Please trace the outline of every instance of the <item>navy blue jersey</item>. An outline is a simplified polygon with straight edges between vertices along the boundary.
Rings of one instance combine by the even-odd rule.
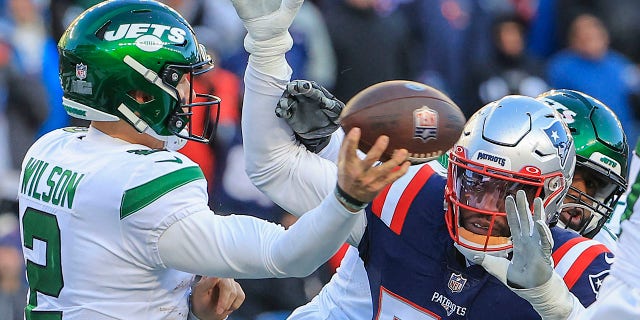
[[[527,301],[517,296],[480,266],[468,264],[464,257],[456,250],[448,233],[444,219],[444,191],[446,178],[435,173],[429,165],[412,166],[408,173],[381,193],[367,209],[368,225],[359,248],[368,274],[371,289],[375,319],[491,319],[536,319],[540,318]],[[555,243],[553,256],[558,272],[564,279],[570,289],[586,307],[595,300],[600,281],[608,274],[610,265],[608,259],[613,257],[604,246],[592,240],[580,237],[577,233],[559,228],[551,228]]]

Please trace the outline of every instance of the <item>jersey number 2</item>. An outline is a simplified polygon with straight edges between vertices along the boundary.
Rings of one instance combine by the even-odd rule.
[[[25,315],[27,320],[62,320],[62,311],[32,311],[37,305],[37,292],[49,296],[58,297],[64,285],[63,280],[61,264],[61,244],[60,231],[56,216],[50,214],[42,211],[31,208],[27,208],[22,219],[23,231],[24,235],[23,242],[24,247],[33,251],[32,257],[39,257],[38,261],[32,261],[28,259],[26,263],[27,277],[30,289],[28,304],[25,310]]]

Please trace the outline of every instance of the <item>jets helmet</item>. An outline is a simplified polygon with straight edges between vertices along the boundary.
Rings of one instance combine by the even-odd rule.
[[[561,220],[557,221],[559,226],[575,228],[582,236],[591,238],[598,232],[611,216],[615,205],[626,189],[627,183],[626,179],[629,148],[626,137],[620,122],[614,113],[603,103],[588,95],[577,91],[563,89],[547,91],[537,98],[558,110],[567,124],[575,141],[577,162],[576,169],[589,174],[593,181],[595,193],[590,195],[572,186],[566,198],[573,203],[566,203],[562,206],[561,210],[570,210],[570,214],[581,217],[576,225],[569,226]]]
[[[184,145],[186,139],[207,143],[214,133],[218,118],[220,99],[210,94],[195,94],[192,88],[188,97],[179,96],[177,86],[185,75],[193,87],[194,77],[212,69],[213,63],[205,48],[198,43],[193,30],[186,20],[174,10],[160,2],[149,0],[117,0],[102,2],[88,9],[75,19],[67,29],[58,43],[60,58],[59,72],[64,94],[63,105],[69,115],[82,119],[100,121],[112,121],[125,120],[140,132],[149,134],[165,142],[166,147],[176,149]],[[203,125],[194,126],[203,129],[195,133],[191,124],[194,107],[202,116]],[[136,100],[133,95],[141,93],[145,97],[144,101]]]
[[[524,190],[531,204],[536,196],[542,199],[547,222],[553,223],[571,182],[575,163],[575,149],[572,137],[565,123],[554,109],[534,98],[516,95],[511,95],[490,103],[479,110],[469,119],[458,141],[449,153],[448,178],[445,193],[446,210],[445,219],[449,233],[459,250],[485,251],[492,254],[506,256],[512,249],[510,233],[506,220],[505,201],[506,196],[515,194],[518,190]]]

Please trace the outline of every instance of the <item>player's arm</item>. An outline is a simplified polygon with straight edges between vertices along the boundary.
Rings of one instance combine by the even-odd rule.
[[[171,224],[158,240],[158,255],[164,266],[195,274],[232,278],[300,277],[308,275],[335,253],[346,239],[363,210],[361,205],[369,202],[387,185],[406,173],[409,166],[407,151],[403,150],[395,153],[392,159],[377,166],[371,166],[377,161],[388,144],[388,137],[381,137],[363,160],[356,153],[360,133],[356,128],[347,135],[340,151],[336,191],[326,196],[320,205],[306,214],[287,230],[278,225],[249,216],[220,216],[212,214],[202,202],[202,196],[182,190],[180,196],[193,197],[193,203],[200,203],[197,207],[186,210],[194,213]],[[296,197],[296,190],[289,190],[291,197]]]
[[[262,0],[258,1],[234,0],[232,1],[248,32],[244,47],[250,53],[248,66],[245,75],[245,90],[242,117],[242,129],[246,171],[252,182],[275,202],[287,211],[298,216],[317,206],[325,196],[331,193],[335,185],[336,164],[308,151],[305,146],[297,142],[295,134],[285,121],[276,117],[274,110],[291,76],[291,70],[285,58],[285,52],[289,50],[293,42],[287,30],[302,0]],[[296,190],[296,196],[292,197],[289,190]]]

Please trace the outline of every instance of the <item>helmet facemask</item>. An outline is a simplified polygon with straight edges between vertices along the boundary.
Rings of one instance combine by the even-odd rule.
[[[575,151],[572,138],[567,127],[552,108],[532,98],[523,96],[506,96],[479,109],[468,121],[460,138],[449,154],[448,176],[445,197],[447,208],[445,219],[449,233],[457,248],[467,256],[477,251],[496,256],[507,257],[512,250],[511,234],[506,217],[505,201],[507,196],[516,194],[518,190],[524,190],[533,212],[533,199],[541,198],[547,223],[551,225],[557,218],[558,210],[568,189],[573,173],[575,161]]]
[[[176,150],[176,146],[171,148],[172,140],[177,140],[172,135],[183,141],[177,142],[180,149],[189,140],[207,144],[215,133],[220,111],[220,98],[210,94],[196,93],[193,88],[199,76],[213,69],[213,63],[204,46],[199,45],[200,62],[190,65],[166,64],[159,75],[145,67],[129,56],[125,57],[124,62],[143,76],[149,82],[169,94],[173,106],[167,116],[164,126],[168,132],[160,132],[145,124],[154,122],[153,118],[148,120],[138,112],[134,113],[126,109],[140,110],[145,108],[145,104],[153,103],[154,95],[149,95],[149,100],[142,103],[130,98],[127,104],[134,104],[132,109],[127,106],[122,106],[118,109],[134,126],[138,131],[150,134],[157,139],[167,142],[166,147]],[[184,97],[179,95],[178,85],[184,76],[188,80],[189,86],[188,95]]]
[[[625,182],[616,175],[611,173],[610,171],[583,159],[577,162],[576,167],[576,175],[568,193],[566,195],[564,204],[560,207],[561,211],[558,226],[575,230],[585,237],[592,238],[610,218],[614,210],[614,207],[625,189]],[[580,183],[584,186],[580,188],[576,187],[576,183]],[[583,158],[578,155],[578,159]]]
[[[448,211],[446,217],[450,235],[456,241],[457,246],[472,250],[503,255],[511,251],[512,245],[510,232],[506,217],[505,200],[508,195],[514,196],[519,189],[525,191],[527,199],[542,198],[545,204],[555,197],[561,188],[556,184],[563,179],[557,178],[558,174],[545,176],[540,174],[540,169],[533,167],[526,167],[520,172],[511,172],[472,161],[467,159],[462,148],[458,147],[456,152],[451,152],[449,160],[449,176],[446,196],[448,204]],[[549,193],[549,197],[544,196]]]

